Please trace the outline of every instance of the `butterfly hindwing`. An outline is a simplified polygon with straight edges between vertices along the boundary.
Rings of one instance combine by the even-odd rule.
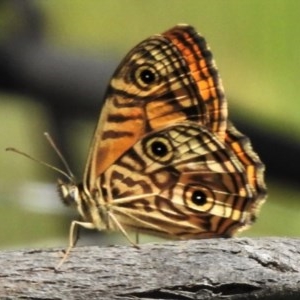
[[[194,237],[231,236],[238,228],[250,222],[252,195],[243,166],[232,151],[205,127],[186,122],[177,124],[148,134],[122,155],[103,175],[101,179],[104,186],[110,187],[110,193],[111,199],[105,199],[110,203],[112,212],[126,225],[135,229],[154,232],[180,238]]]

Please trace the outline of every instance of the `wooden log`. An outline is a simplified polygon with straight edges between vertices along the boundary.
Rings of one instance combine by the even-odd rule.
[[[54,267],[58,264],[60,249],[36,249],[16,251],[0,251],[0,299],[7,299],[120,299],[124,300],[133,299],[274,299],[300,299],[300,239],[278,238],[261,238],[257,239],[241,238],[228,239],[194,240],[141,245],[141,249],[136,249],[130,246],[114,246],[102,248],[96,246],[75,248],[68,259],[58,271]]]

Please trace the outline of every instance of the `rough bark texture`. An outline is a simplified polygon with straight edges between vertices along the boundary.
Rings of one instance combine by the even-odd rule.
[[[129,246],[116,246],[104,248],[96,247],[76,247],[69,258],[58,271],[54,269],[59,260],[59,249],[42,249],[18,251],[4,251],[0,253],[0,298],[13,299],[17,298],[28,299],[147,299],[300,299],[300,239],[283,239],[279,238],[257,239],[243,239],[226,239],[194,240],[178,242],[169,242],[162,244],[143,244],[139,250]]]

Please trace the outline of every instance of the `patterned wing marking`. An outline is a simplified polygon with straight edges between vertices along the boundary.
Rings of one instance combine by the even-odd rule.
[[[84,183],[88,185],[89,189],[94,187],[97,178],[127,150],[133,146],[141,137],[150,132],[178,122],[192,121],[211,129],[220,139],[224,137],[226,126],[227,108],[220,79],[210,51],[204,38],[197,33],[192,27],[185,25],[179,25],[160,35],[155,35],[138,44],[124,59],[112,77],[105,99],[104,106],[96,129],[85,172]]]
[[[110,204],[111,210],[120,220],[123,225],[142,231],[181,238],[198,238],[218,236],[230,236],[240,228],[250,223],[251,210],[256,198],[247,179],[244,166],[232,151],[213,134],[208,130],[193,123],[184,122],[148,134],[138,142],[122,156],[104,173],[101,179],[102,184],[101,188],[108,190],[106,202]]]
[[[226,136],[225,140],[230,149],[234,152],[236,156],[243,165],[245,169],[245,174],[251,190],[256,201],[252,203],[252,218],[254,222],[261,206],[265,201],[267,193],[266,186],[264,180],[264,174],[265,168],[258,155],[253,151],[249,138],[244,135],[235,128],[232,123],[228,122],[228,127],[226,132]]]
[[[167,31],[163,35],[171,40],[176,47],[177,47],[188,64],[189,72],[192,76],[199,92],[208,112],[209,124],[207,127],[211,129],[220,139],[223,139],[226,128],[227,116],[227,102],[224,95],[224,89],[216,65],[209,47],[206,42],[205,38],[196,32],[196,31],[193,27],[184,25],[179,25]]]

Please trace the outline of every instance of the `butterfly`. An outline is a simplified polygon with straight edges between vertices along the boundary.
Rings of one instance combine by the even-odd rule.
[[[70,230],[70,245],[67,252],[75,245],[74,231],[77,226],[100,230],[120,230],[129,239],[126,228],[167,237],[180,239],[222,237],[229,237],[253,223],[261,205],[266,197],[266,187],[264,181],[264,166],[257,154],[253,150],[248,138],[237,130],[228,118],[227,103],[219,74],[210,50],[204,38],[190,25],[178,25],[161,34],[152,36],[140,43],[127,54],[113,75],[107,90],[104,103],[91,145],[82,183],[76,183],[72,176],[70,181],[66,182],[60,179],[58,183],[59,194],[65,204],[75,206],[82,219],[72,222]]]

